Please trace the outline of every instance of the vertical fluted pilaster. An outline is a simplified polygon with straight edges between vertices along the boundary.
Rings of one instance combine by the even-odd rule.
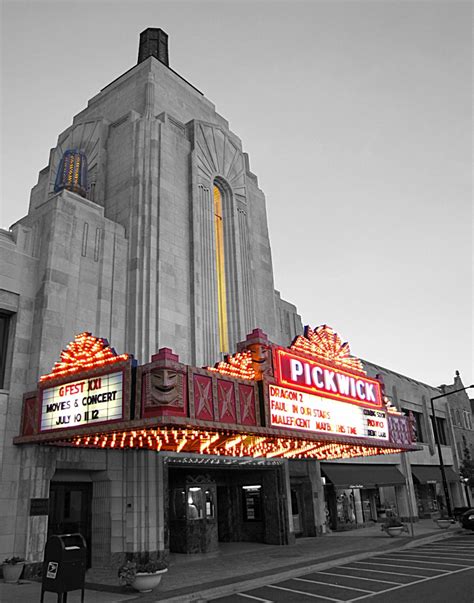
[[[148,78],[145,93],[145,116],[135,121],[134,130],[133,198],[131,200],[131,219],[129,255],[129,274],[127,327],[127,348],[142,362],[146,362],[158,347],[158,309],[159,281],[157,277],[158,261],[159,188],[158,184],[160,167],[161,123],[153,117],[154,91],[153,77]]]

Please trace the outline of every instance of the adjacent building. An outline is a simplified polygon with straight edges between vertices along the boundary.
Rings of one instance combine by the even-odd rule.
[[[438,453],[435,439],[430,401],[431,397],[438,396],[443,392],[464,387],[458,374],[453,385],[439,388],[425,384],[370,362],[363,361],[368,376],[377,376],[384,384],[384,392],[391,405],[412,417],[419,450],[407,454],[348,461],[339,461],[329,464],[322,463],[323,475],[327,476],[326,487],[332,495],[333,505],[328,511],[329,523],[334,529],[354,527],[385,517],[387,510],[407,519],[411,516],[418,518],[430,518],[446,507]],[[468,502],[461,484],[451,417],[454,409],[459,405],[465,406],[467,395],[465,391],[435,401],[436,423],[440,440],[441,450],[452,508],[463,506]],[[471,443],[474,436],[473,430],[468,430]],[[347,500],[352,501],[352,506],[347,504]]]

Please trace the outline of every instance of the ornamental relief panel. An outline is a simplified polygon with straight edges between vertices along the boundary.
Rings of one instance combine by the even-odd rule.
[[[245,162],[241,151],[220,128],[200,122],[196,122],[195,129],[195,143],[198,184],[209,188],[216,175],[221,176],[228,183],[239,206],[246,205],[247,201],[247,196],[245,182]]]
[[[89,200],[100,202],[98,193],[96,186],[99,175],[102,158],[102,149],[105,141],[107,126],[103,119],[86,121],[82,123],[74,124],[59,136],[57,146],[52,150],[50,158],[49,173],[48,195],[54,195],[54,185],[57,171],[62,157],[65,151],[70,150],[75,150],[83,152],[86,156],[87,160],[88,176],[88,188],[86,196]]]
[[[199,274],[199,279],[195,284],[196,339],[201,342],[202,364],[212,364],[244,337],[254,325],[253,277],[251,267],[249,226],[247,212],[248,204],[246,182],[246,162],[240,148],[226,131],[215,125],[194,121],[193,171],[197,188],[194,208],[194,239],[197,243],[195,257],[195,274]],[[226,294],[226,315],[222,321],[226,326],[226,331],[219,330],[219,320],[218,285],[216,267],[216,246],[215,213],[213,187],[216,180],[221,190]]]

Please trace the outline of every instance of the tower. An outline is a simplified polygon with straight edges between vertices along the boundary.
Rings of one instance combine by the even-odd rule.
[[[88,329],[105,336],[117,346],[132,353],[144,362],[160,347],[171,347],[185,361],[203,365],[215,363],[256,327],[260,327],[276,342],[286,343],[302,329],[295,307],[281,300],[274,288],[271,254],[264,197],[239,139],[200,91],[168,67],[168,35],[160,29],[149,28],[141,33],[138,64],[96,94],[59,137],[57,146],[51,151],[49,164],[40,174],[38,183],[32,191],[29,214],[21,223],[33,230],[47,208],[57,202],[60,212],[66,205],[57,196],[62,194],[71,204],[75,222],[65,227],[76,235],[71,241],[76,257],[87,258],[90,252],[94,256],[93,277],[80,270],[74,283],[78,294],[74,294],[68,281],[62,313],[75,318],[66,320],[65,328],[47,334],[48,327],[41,323],[43,337],[56,339],[54,348],[62,346],[76,333]],[[64,169],[64,157],[74,151],[88,168],[82,180],[87,183],[81,204],[73,187],[57,187],[58,172]],[[80,312],[73,308],[83,289],[83,279],[92,281]],[[91,224],[86,211],[99,212],[101,225]],[[46,352],[37,362],[46,370],[51,360]],[[49,297],[37,302],[46,311]],[[49,252],[50,264],[56,262],[54,250]],[[51,233],[49,240],[53,246],[57,235]],[[49,265],[48,275],[56,269]],[[34,339],[42,340],[38,331]]]

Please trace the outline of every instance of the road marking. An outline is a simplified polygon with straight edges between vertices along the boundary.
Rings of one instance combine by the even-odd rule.
[[[319,574],[350,578],[357,580],[361,580],[360,579],[368,581],[378,582],[390,584],[400,584],[399,582],[395,582],[388,580],[383,580],[372,578],[368,578],[366,577],[334,573],[325,571],[316,572]],[[354,571],[361,571],[358,569],[354,569]]]
[[[362,571],[378,573],[389,574],[404,576],[421,578],[426,576],[421,575],[405,573],[389,571],[388,570],[384,571],[372,569],[364,568],[352,568],[348,566],[343,566],[356,571]],[[389,566],[387,565],[387,567],[391,567]],[[352,562],[355,563],[357,562]]]
[[[236,593],[236,595],[254,600],[259,601],[262,603],[275,603],[271,600],[265,599],[254,596],[248,594],[242,593],[238,592],[240,593]]]
[[[421,546],[417,548],[427,551],[434,550],[443,549],[446,551],[458,551],[462,553],[474,553],[474,547],[456,546],[451,545],[447,546],[443,544],[434,544],[429,546]]]
[[[341,603],[341,599],[336,599],[329,597],[306,592],[287,588],[279,586],[273,585],[267,585],[268,587],[277,589],[289,592],[305,595],[310,597],[322,599],[328,601],[332,601],[336,603]],[[374,594],[373,592],[370,594]]]
[[[434,548],[443,547],[447,548],[450,547],[457,548],[470,549],[474,549],[474,543],[473,545],[469,544],[462,544],[450,543],[448,540],[447,544],[443,543],[435,543],[423,545],[418,548],[427,548],[436,547]]]
[[[469,552],[474,552],[474,546],[470,546],[452,545],[447,546],[445,545],[426,545],[422,547],[417,547],[424,550],[436,549],[435,550],[441,549],[448,550],[464,551]]]
[[[474,557],[474,549],[469,551],[454,549],[451,547],[449,548],[439,548],[421,549],[419,553],[426,554],[449,554],[459,556],[466,556],[470,558]]]
[[[425,558],[429,558],[433,557],[435,559],[449,559],[453,560],[457,559],[466,560],[467,558],[463,556],[447,553],[423,553],[422,555],[414,553],[409,552],[405,552],[400,552],[393,553],[391,554],[401,556],[401,555],[413,557],[414,556],[422,556]],[[464,563],[460,565],[465,565]],[[470,560],[472,559],[467,559]]]
[[[387,567],[394,567],[405,568],[410,569],[410,566],[406,565],[401,565],[386,563],[388,564],[375,562],[374,561],[370,561],[371,564]],[[422,569],[425,571],[433,571],[435,572],[440,571],[444,571],[442,570],[435,569],[429,568],[419,567],[415,569]],[[363,562],[355,561],[352,563],[369,563],[367,562]]]
[[[458,551],[461,553],[474,553],[474,547],[458,546],[444,546],[436,545],[438,546],[423,547],[419,547],[424,549],[425,550],[430,551],[441,549],[453,551]]]
[[[472,552],[468,552],[461,550],[453,550],[451,547],[450,549],[446,548],[441,548],[437,549],[431,549],[419,551],[424,554],[439,554],[441,553],[453,555],[457,556],[464,555],[468,557],[474,557],[474,549]]]
[[[403,558],[387,556],[378,556],[377,559],[385,559],[391,561],[393,560],[398,561],[405,561],[408,563],[414,563],[429,564],[433,565],[433,564],[450,566],[457,567],[472,567],[467,565],[464,563],[452,563],[440,561],[438,562],[434,560],[432,561],[425,561],[416,559],[408,558],[405,559]],[[429,568],[418,568],[421,569],[430,569],[430,571],[439,571],[437,570],[432,570]]]
[[[348,590],[352,590],[367,593],[373,593],[376,591],[364,589],[348,586],[344,586],[336,584],[319,581],[301,578],[293,578],[293,580],[301,581],[306,582],[317,584],[320,584],[337,588],[340,588]]]
[[[423,552],[436,552],[443,551],[452,552],[456,554],[461,554],[474,555],[474,549],[469,549],[469,550],[452,547],[431,547],[433,548],[426,549],[422,549]]]
[[[464,568],[462,569],[456,570],[449,572],[446,574],[441,574],[437,576],[426,577],[423,579],[418,580],[410,583],[392,587],[383,591],[379,591],[378,593],[373,593],[370,595],[365,595],[348,600],[345,601],[345,603],[352,603],[369,597],[375,594],[382,594],[403,588],[407,587],[411,587],[414,585],[428,581],[431,581],[447,575],[457,574],[458,573],[471,570],[473,568]]]

